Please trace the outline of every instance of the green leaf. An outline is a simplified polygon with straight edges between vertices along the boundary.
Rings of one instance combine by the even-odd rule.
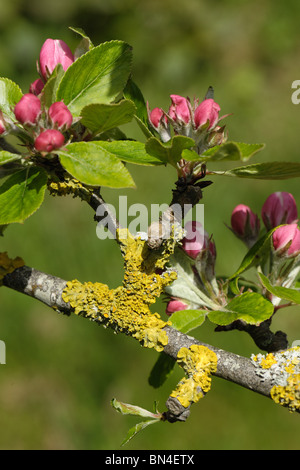
[[[89,41],[92,46],[92,42],[88,36],[82,28],[76,27],[71,27],[73,26],[69,27],[70,30],[76,33],[82,37],[84,39],[90,40]]]
[[[284,300],[286,300],[292,302],[296,304],[300,304],[300,291],[295,289],[283,287],[281,286],[273,286],[265,275],[261,273],[258,273],[261,281],[264,287],[272,294]]]
[[[182,152],[182,158],[186,160],[187,161],[196,161],[200,163],[203,162],[205,162],[210,159],[208,157],[203,156],[203,154],[199,155],[195,150],[189,149],[184,149]]]
[[[129,99],[135,104],[136,108],[136,113],[135,117],[138,124],[144,134],[147,138],[152,137],[153,133],[149,125],[147,107],[143,95],[141,91],[134,81],[130,78],[128,81],[124,90],[124,94],[125,98]]]
[[[42,105],[47,108],[49,108],[56,100],[56,96],[58,87],[60,83],[65,72],[61,64],[58,64],[53,71],[51,75],[44,86],[41,98]]]
[[[249,165],[228,170],[224,171],[212,171],[209,173],[219,175],[230,176],[242,178],[248,178],[270,180],[280,180],[292,178],[300,177],[300,163],[294,162],[271,162],[269,163],[264,163]]]
[[[166,143],[162,143],[160,140],[155,137],[150,137],[146,143],[146,150],[150,155],[154,156],[165,164],[169,163],[170,164],[176,167],[177,162],[182,158],[182,154],[183,150],[193,147],[195,143],[193,139],[180,135],[176,135]]]
[[[115,398],[111,399],[111,404],[115,410],[119,412],[123,415],[129,415],[138,416],[146,418],[158,418],[158,416],[155,416],[154,413],[147,410],[138,406],[125,403],[120,401]]]
[[[237,320],[242,320],[249,324],[257,325],[271,317],[274,311],[274,307],[271,302],[266,299],[260,294],[252,292],[248,292],[236,297],[229,302],[226,307],[221,310],[208,313],[209,320],[219,325],[227,325]]]
[[[2,237],[4,236],[4,232],[9,225],[10,224],[5,224],[7,225],[0,225],[0,236]]]
[[[129,430],[124,440],[122,441],[121,446],[123,446],[125,445],[134,437],[140,432],[148,426],[156,423],[160,421],[156,419],[153,420],[149,419],[141,422],[137,424]]]
[[[21,159],[21,155],[13,153],[6,151],[2,150],[4,151],[0,151],[0,165],[3,165],[11,162],[16,160],[20,160]]]
[[[74,116],[79,116],[83,107],[95,103],[110,103],[121,93],[128,79],[131,67],[132,55],[132,48],[127,44],[121,41],[111,41],[99,45],[77,59],[66,71],[57,91],[57,101],[63,100]]]
[[[121,444],[122,446],[128,443],[136,434],[144,429],[148,426],[155,423],[159,422],[161,418],[161,413],[153,413],[140,407],[120,402],[114,398],[111,402],[113,408],[119,412],[124,415],[129,415],[145,417],[150,418],[137,424],[129,430],[126,437]]]
[[[214,302],[199,289],[197,282],[195,282],[195,277],[190,258],[184,253],[182,249],[178,248],[170,258],[170,264],[177,273],[177,277],[173,283],[165,287],[165,291],[169,296],[186,300],[189,304],[200,305],[198,306],[205,305],[213,309],[215,306]]]
[[[120,140],[111,142],[107,141],[97,141],[97,145],[102,148],[113,154],[122,160],[130,163],[142,165],[161,165],[162,161],[148,154],[145,149],[145,144],[140,142],[134,141]]]
[[[82,39],[79,44],[76,48],[74,55],[75,60],[79,58],[79,57],[87,52],[93,48],[94,46],[91,40],[82,28],[69,27],[69,29],[76,33],[82,37]]]
[[[239,284],[238,286],[239,277],[236,277],[229,281],[229,288],[234,295],[239,295],[240,293]]]
[[[207,311],[203,310],[195,310],[191,309],[189,310],[185,310],[177,311],[173,313],[170,319],[172,324],[172,327],[182,332],[183,333],[187,333],[196,328],[200,326],[204,323],[207,313]]]
[[[262,150],[265,146],[265,144],[251,144],[236,142],[227,142],[225,143],[214,147],[208,150],[201,155],[201,157],[206,157],[206,159],[211,161],[228,160],[236,160],[247,161],[258,152]]]
[[[19,171],[7,178],[0,188],[0,225],[3,225],[11,223],[22,223],[39,208],[43,201],[47,182],[47,174],[43,169],[35,167],[31,167]]]
[[[269,256],[271,248],[271,238],[274,231],[277,227],[271,230],[257,241],[253,246],[247,253],[243,259],[241,264],[238,269],[229,279],[233,279],[238,276],[245,271],[251,268],[251,267],[261,265],[266,259]]]
[[[80,142],[69,144],[65,150],[61,150],[57,152],[59,156],[62,166],[74,177],[85,184],[93,186],[105,186],[114,188],[135,187],[134,182],[130,174],[121,161],[114,155],[106,150],[95,142]]]
[[[177,363],[174,359],[167,355],[162,351],[159,355],[157,360],[154,365],[152,369],[148,380],[150,385],[155,388],[159,388],[166,380],[173,370],[174,366]]]
[[[5,114],[12,119],[15,120],[15,115],[14,117],[13,109],[16,103],[22,98],[23,94],[21,90],[17,84],[10,80],[6,78],[0,78],[0,108],[3,112]]]
[[[136,110],[135,104],[128,100],[124,100],[114,104],[93,104],[86,106],[82,109],[81,116],[82,116],[81,123],[96,134],[98,134],[127,123],[132,120]]]

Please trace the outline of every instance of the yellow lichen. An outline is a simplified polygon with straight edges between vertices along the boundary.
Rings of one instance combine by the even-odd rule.
[[[82,197],[83,196],[83,192],[84,190],[85,196],[88,191],[82,184],[74,178],[67,178],[63,181],[51,181],[51,179],[48,183],[48,189],[51,195],[54,196],[63,196],[71,194],[75,197],[79,195]]]
[[[277,361],[275,357],[272,353],[268,353],[265,358],[262,359],[260,364],[263,369],[269,369],[273,365],[277,363]]]
[[[193,345],[189,348],[184,347],[179,350],[177,357],[177,362],[184,370],[188,377],[181,380],[170,396],[178,399],[182,406],[187,407],[192,403],[196,402],[201,398],[210,390],[211,384],[211,374],[217,371],[217,357],[215,353],[205,346],[199,345]]]
[[[161,294],[165,286],[174,281],[176,277],[176,273],[166,271],[161,273],[157,272],[157,264],[153,255],[147,247],[146,242],[138,238],[134,238],[126,229],[116,232],[124,260],[125,273],[122,285],[113,290],[103,283],[82,283],[76,280],[67,283],[62,296],[64,301],[70,303],[75,313],[97,321],[112,328],[117,332],[123,332],[134,337],[145,347],[154,348],[158,351],[162,351],[168,341],[167,333],[162,328],[171,323],[163,321],[157,313],[152,313],[149,307]],[[167,262],[169,254],[160,252],[156,254],[156,260]],[[147,262],[151,256],[151,263]],[[172,251],[169,247],[168,252]]]
[[[296,411],[300,411],[300,374],[291,374],[287,379],[287,384],[284,386],[279,386],[279,385],[272,387],[271,392],[271,396],[274,402],[286,407],[292,412]]]
[[[21,257],[17,257],[14,259],[9,258],[9,257],[6,252],[2,252],[4,253],[0,253],[0,285],[1,285],[3,278],[9,273],[11,273],[16,269],[20,267],[24,266],[24,262]]]
[[[263,380],[267,380],[270,381],[272,386],[270,391],[270,395],[274,402],[286,407],[291,411],[300,411],[300,347],[294,347],[289,349],[275,353],[270,353],[264,357],[261,353],[252,357],[253,364],[255,365],[257,375]]]

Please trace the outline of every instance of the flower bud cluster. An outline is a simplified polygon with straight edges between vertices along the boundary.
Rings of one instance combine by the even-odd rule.
[[[268,197],[262,206],[261,215],[264,225],[267,230],[276,229],[272,235],[272,242],[274,254],[281,257],[296,257],[300,252],[300,231],[297,225],[298,219],[298,214],[296,202],[292,194],[285,192],[275,192]],[[249,249],[259,239],[260,223],[258,216],[246,205],[240,204],[234,208],[231,217],[231,229],[235,234],[239,238],[246,244]]]
[[[15,105],[14,114],[18,124],[21,124],[28,135],[29,140],[33,140],[35,150],[44,154],[48,153],[63,146],[65,139],[64,133],[70,128],[73,122],[73,116],[67,107],[62,101],[53,103],[47,110],[42,105],[42,95],[45,84],[58,64],[61,64],[65,71],[74,61],[74,57],[67,44],[60,40],[47,39],[41,49],[38,64],[38,71],[41,76],[30,85],[29,93],[24,94],[20,101]],[[0,134],[4,132],[5,126],[0,117]]]
[[[209,148],[222,143],[226,141],[225,131],[225,126],[218,126],[219,121],[226,116],[219,117],[220,107],[211,97],[204,100],[199,104],[199,100],[195,99],[193,105],[189,99],[176,94],[170,95],[171,100],[171,104],[167,113],[162,108],[155,108],[151,111],[148,106],[148,118],[150,123],[160,136],[162,142],[166,142],[171,139],[171,127],[176,135],[183,135],[194,139],[196,144],[198,153],[200,154]]]
[[[72,114],[63,102],[55,102],[47,110],[42,108],[41,101],[39,97],[31,93],[26,93],[16,105],[14,109],[15,118],[34,139],[34,146],[37,151],[42,152],[49,153],[54,150],[60,148],[65,142],[64,132],[69,129],[72,124],[73,120]]]

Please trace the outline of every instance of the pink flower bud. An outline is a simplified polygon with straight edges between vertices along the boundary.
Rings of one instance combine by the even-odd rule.
[[[63,129],[65,130],[69,128],[72,124],[73,120],[73,117],[71,113],[65,104],[61,101],[62,102],[56,102],[51,105],[48,111],[48,113],[49,117],[53,124],[57,126],[60,129],[64,128]]]
[[[69,47],[64,41],[60,40],[47,39],[44,43],[41,49],[39,59],[40,72],[45,81],[47,80],[57,65],[61,64],[65,72],[69,66],[74,62],[74,57]]]
[[[272,236],[273,244],[274,249],[277,255],[281,256],[285,256],[292,257],[297,255],[300,251],[300,231],[296,224],[289,224],[278,228],[274,231]]]
[[[241,205],[236,206],[232,213],[231,218],[231,226],[233,231],[238,237],[243,238],[257,238],[259,233],[260,223],[257,215],[253,213],[251,209],[247,206],[243,204],[239,204]]]
[[[31,125],[35,124],[41,112],[41,103],[38,97],[30,93],[26,93],[28,94],[24,94],[20,101],[16,105],[14,109],[14,113],[16,118],[20,123],[25,124],[31,124]]]
[[[29,92],[30,93],[31,93],[37,96],[40,94],[43,89],[44,85],[43,81],[40,78],[36,80],[30,85]]]
[[[296,222],[298,218],[297,206],[294,198],[291,193],[283,192],[275,192],[268,197],[265,202],[262,208],[262,218],[267,230],[274,228],[282,224],[291,224]]]
[[[50,153],[52,151],[59,148],[64,144],[64,139],[65,141],[63,134],[59,131],[55,129],[50,129],[43,131],[35,140],[34,147],[40,152]]]
[[[165,115],[162,109],[157,107],[156,106],[149,114],[149,119],[153,127],[158,131],[161,124],[161,122],[165,117]]]
[[[182,248],[191,258],[196,259],[199,254],[204,250],[208,249],[214,260],[216,256],[216,250],[214,242],[211,239],[208,234],[204,229],[201,223],[196,221],[187,221],[184,227],[186,231],[186,235],[182,241]]]
[[[0,109],[0,135],[2,135],[6,130],[6,125],[3,115],[2,111]]]
[[[157,107],[150,111],[148,103],[147,102],[148,118],[149,120],[154,129],[159,133],[160,137],[163,142],[167,142],[171,137],[169,126],[169,123],[167,117],[162,109]]]
[[[174,121],[179,123],[183,122],[187,124],[190,122],[191,118],[190,108],[189,103],[187,99],[178,95],[170,95],[171,100],[172,104],[169,109],[169,115]]]
[[[188,305],[182,302],[181,300],[177,299],[173,299],[169,301],[167,305],[166,310],[167,315],[172,315],[174,312],[184,310],[188,308]]]
[[[196,109],[194,115],[194,120],[196,128],[198,128],[203,125],[208,121],[209,123],[208,130],[215,126],[219,119],[219,115],[220,107],[214,100],[210,98],[211,99],[206,99],[200,103],[200,104]]]

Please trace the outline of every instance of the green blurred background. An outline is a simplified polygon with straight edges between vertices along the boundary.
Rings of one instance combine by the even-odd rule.
[[[17,82],[25,93],[37,76],[35,64],[42,44],[47,37],[64,39],[74,50],[79,39],[67,26],[82,27],[96,44],[113,39],[120,39],[132,44],[134,53],[133,76],[152,107],[159,106],[168,109],[170,93],[203,98],[208,86],[213,85],[222,114],[233,113],[226,121],[230,139],[247,142],[266,142],[266,150],[254,157],[253,162],[274,160],[299,161],[299,135],[300,107],[291,103],[292,82],[300,78],[300,1],[281,2],[272,0],[188,0],[175,2],[170,0],[50,0],[0,0],[0,74]],[[162,412],[169,393],[183,374],[177,369],[161,389],[156,390],[147,385],[148,376],[157,356],[154,351],[143,349],[133,340],[103,329],[81,318],[58,315],[32,299],[4,288],[1,292],[0,338],[6,342],[7,364],[0,367],[0,449],[118,449],[129,428],[137,422],[135,418],[122,416],[112,409],[109,401],[114,398],[150,409],[156,399]],[[130,442],[125,449],[299,449],[300,416],[291,414],[262,396],[215,378],[210,393],[194,407],[186,424],[159,423],[149,427]],[[12,256],[21,255],[28,265],[63,278],[105,282],[115,288],[122,279],[122,260],[114,240],[98,240],[92,211],[78,200],[46,196],[45,205],[24,224],[9,227],[1,243],[1,250]],[[246,250],[226,227],[232,210],[238,203],[249,204],[257,214],[267,196],[276,189],[292,192],[300,206],[299,181],[266,182],[215,177],[214,184],[205,190],[205,229],[214,235],[218,250],[217,273],[229,275],[236,269]],[[127,194],[129,203],[139,202],[147,204],[169,202],[176,175],[174,169],[131,167],[137,186],[137,190],[123,191],[104,190],[103,194],[109,203],[117,204],[119,195]],[[259,352],[249,337],[240,332],[216,333],[208,322],[194,334],[199,339],[246,356]],[[300,339],[299,311],[282,310],[272,328],[287,331],[291,343]],[[131,137],[143,138],[136,127],[125,127]],[[156,308],[164,316],[164,303],[159,301]]]

